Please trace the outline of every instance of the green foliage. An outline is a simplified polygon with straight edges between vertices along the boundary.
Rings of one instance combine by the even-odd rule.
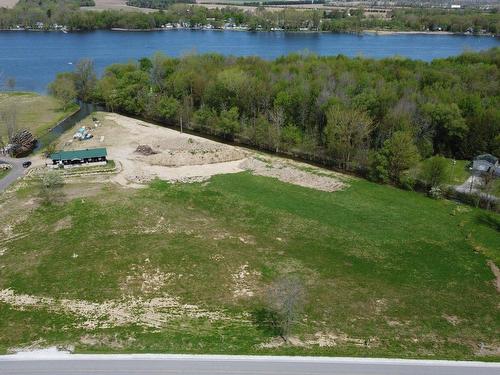
[[[421,170],[420,174],[420,178],[430,187],[440,187],[444,184],[448,182],[449,178],[450,165],[449,161],[445,158],[440,156],[434,156],[425,161]]]
[[[427,158],[436,153],[457,159],[470,159],[480,153],[495,153],[499,147],[500,117],[500,87],[494,83],[500,78],[500,49],[496,48],[486,52],[466,54],[429,63],[393,58],[377,60],[361,58],[333,57],[294,54],[269,61],[254,57],[225,57],[217,54],[195,55],[173,58],[157,53],[150,59],[109,66],[92,91],[86,94],[109,109],[179,125],[182,118],[183,127],[201,130],[206,133],[229,138],[264,149],[298,155],[349,170],[365,170],[371,154],[373,163],[372,177],[382,181],[391,180],[396,182],[408,165],[395,166],[384,143],[400,131],[411,138],[409,153],[415,155],[415,144],[422,157]]]
[[[77,92],[75,84],[75,75],[72,73],[58,73],[55,80],[50,84],[48,88],[49,94],[53,96],[61,102],[65,111],[69,106],[75,102],[77,96]]]
[[[172,97],[161,97],[158,101],[155,112],[155,115],[159,116],[159,119],[165,121],[176,121],[179,108],[179,101]]]
[[[325,128],[325,136],[327,149],[333,154],[335,158],[339,160],[341,166],[345,169],[353,169],[351,164],[353,160],[363,149],[368,147],[369,136],[372,129],[372,121],[368,115],[355,109],[346,109],[339,106],[333,106],[326,112],[327,120],[327,124]]]
[[[460,109],[456,103],[442,103],[434,104],[428,103],[423,108],[424,113],[428,116],[430,123],[434,130],[439,136],[439,142],[435,143],[434,150],[445,153],[449,155],[458,151],[457,149],[450,149],[449,147],[460,142],[467,135],[468,128],[464,118],[462,117]]]
[[[222,110],[217,124],[217,128],[223,135],[225,137],[228,135],[234,135],[237,131],[239,127],[239,115],[237,107],[233,107],[228,110]]]
[[[417,148],[414,143],[412,134],[406,131],[397,131],[389,139],[384,142],[384,146],[378,154],[375,161],[375,171],[380,180],[384,181],[388,179],[394,183],[400,183],[403,173],[418,163],[420,156]]]
[[[62,195],[62,188],[64,185],[64,179],[61,174],[57,171],[53,170],[48,170],[42,174],[39,178],[39,194],[42,199],[47,203],[54,203],[61,200]]]
[[[22,0],[12,9],[4,9],[0,14],[0,28],[10,28],[18,25],[30,28],[38,28],[37,22],[43,22],[43,29],[51,29],[55,23],[66,26],[72,30],[88,30],[118,28],[139,29],[159,28],[167,23],[181,23],[190,27],[197,27],[208,24],[221,29],[225,23],[244,25],[250,30],[261,30],[268,31],[275,28],[291,31],[303,29],[314,31],[345,32],[360,32],[364,30],[394,30],[439,31],[499,34],[500,13],[494,11],[472,10],[444,10],[423,8],[419,9],[396,9],[386,18],[375,18],[359,9],[341,10],[309,10],[288,8],[281,10],[256,7],[254,13],[235,7],[229,7],[210,9],[192,4],[195,0],[128,0],[127,4],[132,6],[161,9],[160,11],[147,13],[130,11],[124,12],[120,10],[107,10],[100,12],[89,12],[78,8],[82,6],[95,6],[94,0]]]
[[[97,79],[96,74],[94,68],[94,64],[92,60],[88,59],[81,59],[76,65],[74,73],[74,84],[77,94],[78,98],[84,101],[90,101],[94,92],[96,84]]]

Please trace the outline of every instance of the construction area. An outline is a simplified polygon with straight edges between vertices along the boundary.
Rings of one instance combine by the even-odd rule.
[[[286,182],[325,191],[337,191],[345,186],[346,177],[336,173],[317,170],[307,165],[258,153],[239,147],[224,144],[124,116],[112,113],[99,112],[85,119],[61,136],[56,148],[65,152],[87,149],[107,149],[107,160],[114,160],[117,172],[105,177],[123,186],[140,187],[157,178],[171,182],[194,182],[206,180],[213,175],[251,171],[255,174],[273,177]]]

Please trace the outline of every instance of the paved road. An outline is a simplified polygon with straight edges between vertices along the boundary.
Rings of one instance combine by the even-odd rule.
[[[427,375],[500,375],[500,363],[459,362],[449,361],[386,360],[380,359],[324,358],[288,357],[211,356],[146,355],[68,355],[60,358],[43,356],[28,358],[21,356],[0,356],[0,374],[5,375],[108,375],[149,375],[153,374],[180,375],[286,375]]]
[[[7,189],[10,185],[20,177],[24,175],[26,169],[22,167],[22,163],[29,158],[12,158],[4,156],[0,156],[0,163],[7,163],[12,165],[12,169],[4,178],[0,179],[0,193]]]

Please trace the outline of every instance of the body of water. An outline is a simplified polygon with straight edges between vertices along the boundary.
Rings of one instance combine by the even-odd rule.
[[[92,58],[99,73],[109,64],[126,61],[151,55],[158,50],[172,56],[195,52],[199,53],[214,52],[226,55],[246,56],[256,55],[266,59],[271,59],[294,52],[308,51],[321,55],[333,55],[362,56],[380,58],[398,55],[428,61],[432,59],[457,55],[467,50],[478,51],[500,46],[500,40],[494,37],[480,36],[405,34],[380,35],[370,34],[357,35],[349,34],[314,33],[250,32],[173,30],[174,31],[138,32],[101,31],[83,33],[37,32],[0,32],[0,73],[2,81],[13,76],[16,81],[16,90],[23,90],[45,92],[48,83],[53,80],[57,72],[72,70],[76,62],[82,58]]]

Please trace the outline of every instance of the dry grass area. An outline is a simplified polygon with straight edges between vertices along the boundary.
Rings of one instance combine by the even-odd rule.
[[[125,0],[95,0],[95,7],[86,7],[80,8],[86,10],[95,10],[99,11],[104,10],[125,10],[132,11],[151,12],[156,10],[151,9],[132,7],[127,5]],[[0,0],[1,2],[5,0]]]
[[[25,128],[33,132],[35,136],[40,136],[59,121],[66,117],[78,107],[76,106],[63,110],[60,103],[52,97],[48,96],[43,96],[33,93],[14,92],[16,93],[0,93],[0,113],[15,113],[16,120],[18,129]],[[7,135],[7,130],[0,117],[0,137]]]
[[[17,4],[18,0],[0,0],[0,8],[4,7],[5,8],[12,8]]]

